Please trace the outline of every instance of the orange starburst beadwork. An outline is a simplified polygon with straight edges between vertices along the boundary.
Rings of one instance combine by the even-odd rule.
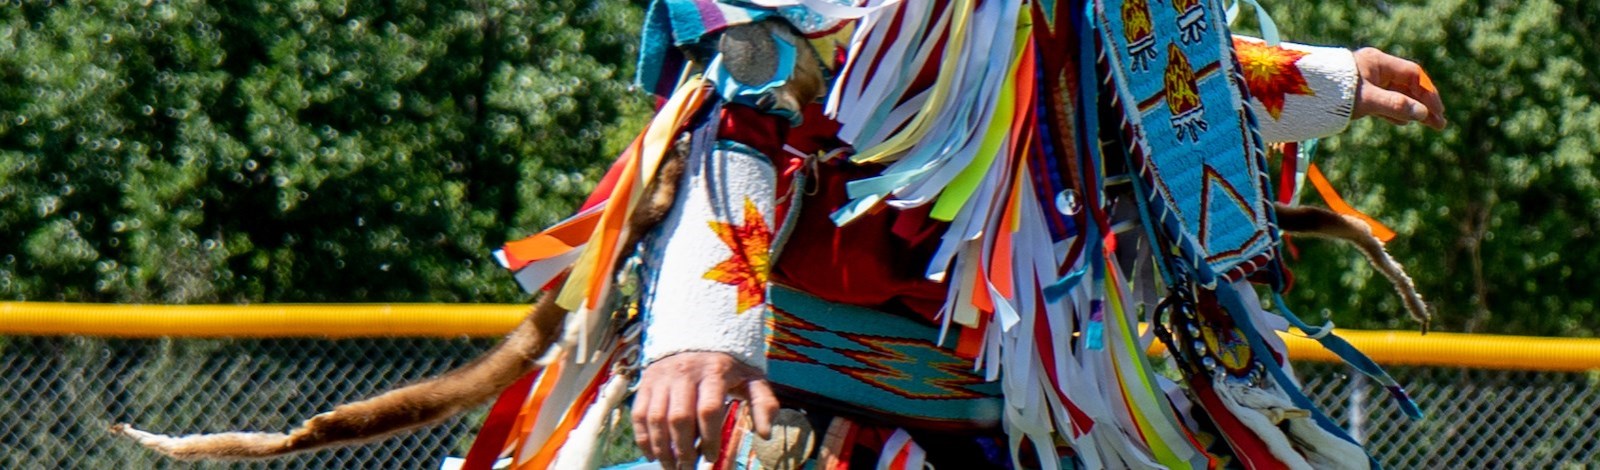
[[[1287,95],[1303,95],[1310,96],[1314,94],[1296,63],[1309,53],[1287,49],[1279,46],[1269,46],[1264,43],[1249,40],[1235,39],[1234,44],[1237,56],[1243,69],[1243,74],[1251,95],[1260,101],[1274,120],[1280,119]]]
[[[744,205],[743,223],[739,225],[728,222],[709,222],[710,228],[732,252],[730,256],[706,272],[703,278],[737,288],[737,313],[742,313],[766,302],[766,291],[770,270],[770,251],[773,235],[759,210],[751,200],[746,198]]]

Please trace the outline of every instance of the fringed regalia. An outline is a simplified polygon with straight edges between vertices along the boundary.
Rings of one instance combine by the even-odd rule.
[[[949,468],[1366,468],[1378,465],[1301,392],[1277,332],[1296,326],[1387,386],[1405,411],[1420,414],[1392,379],[1330,331],[1302,323],[1276,296],[1286,283],[1272,203],[1276,193],[1267,172],[1265,144],[1326,136],[1346,126],[1357,80],[1350,52],[1231,37],[1219,0],[978,1],[656,0],[647,15],[638,82],[661,97],[659,112],[574,218],[496,253],[527,289],[549,291],[574,313],[551,365],[507,390],[490,414],[466,466],[476,470],[503,456],[516,468],[592,468],[600,432],[611,425],[639,365],[682,351],[720,351],[767,372],[787,407],[799,408],[816,434],[801,454],[818,468],[921,468],[923,462],[958,462]],[[673,210],[629,259],[620,259],[631,213],[676,145],[686,159]],[[758,468],[775,464],[753,447],[747,423],[731,418],[718,468]],[[1166,372],[1147,354],[1158,341],[1172,360]],[[809,73],[821,74],[815,100],[801,90]],[[1298,187],[1294,170],[1280,183]]]

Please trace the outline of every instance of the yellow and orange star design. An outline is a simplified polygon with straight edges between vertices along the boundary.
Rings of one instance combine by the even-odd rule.
[[[737,313],[741,314],[766,302],[767,287],[770,271],[771,246],[773,235],[759,210],[751,200],[746,198],[744,205],[743,223],[739,225],[728,222],[709,221],[710,228],[732,252],[730,256],[706,272],[703,278],[737,288]]]
[[[1314,94],[1296,63],[1309,53],[1287,49],[1279,46],[1269,46],[1264,43],[1236,38],[1234,42],[1237,57],[1243,69],[1243,74],[1251,95],[1260,101],[1274,120],[1280,119],[1287,95],[1303,95],[1310,96]]]

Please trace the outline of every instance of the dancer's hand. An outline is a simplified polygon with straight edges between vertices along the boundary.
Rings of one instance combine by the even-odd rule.
[[[761,371],[738,361],[729,354],[714,352],[683,352],[658,360],[643,370],[631,413],[635,441],[647,459],[660,460],[664,469],[692,468],[700,454],[714,459],[721,447],[721,430],[727,410],[726,399],[729,395],[744,400],[751,410],[756,433],[764,438],[770,436],[771,424],[779,409],[779,403]]]
[[[1448,123],[1444,117],[1444,107],[1437,90],[1421,66],[1413,62],[1393,56],[1374,48],[1368,47],[1353,52],[1362,82],[1355,103],[1353,118],[1377,116],[1399,125],[1420,122],[1434,129],[1441,129]]]

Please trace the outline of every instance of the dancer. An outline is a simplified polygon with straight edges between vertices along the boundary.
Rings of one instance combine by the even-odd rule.
[[[1274,206],[1264,145],[1330,135],[1363,115],[1443,127],[1443,105],[1419,66],[1374,50],[1350,51],[1231,37],[1219,2],[906,1],[852,6],[817,0],[727,1],[657,0],[647,18],[639,81],[662,97],[661,110],[575,218],[497,253],[526,288],[546,291],[541,307],[509,342],[464,370],[321,415],[290,434],[226,434],[175,438],[119,428],[152,448],[187,457],[256,457],[367,440],[441,419],[504,388],[464,466],[477,469],[508,455],[516,468],[592,468],[599,436],[637,379],[632,419],[640,450],[669,468],[685,468],[701,457],[724,468],[783,467],[811,461],[823,466],[1074,467],[1366,468],[1371,459],[1301,395],[1275,331],[1297,326],[1388,386],[1408,413],[1418,413],[1393,380],[1336,336],[1298,320],[1280,299],[1264,310],[1252,279],[1273,296],[1286,282],[1277,249],[1280,226],[1355,240],[1395,281],[1413,314],[1425,320],[1425,306],[1364,221],[1344,215]],[[1182,377],[1175,381],[1155,373],[1145,351],[1158,340],[1168,348]],[[1304,162],[1286,157],[1285,186]]]

